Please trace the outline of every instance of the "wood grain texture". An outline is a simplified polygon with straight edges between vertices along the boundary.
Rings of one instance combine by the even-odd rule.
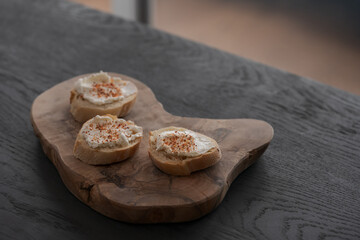
[[[80,161],[73,156],[73,148],[77,134],[82,126],[71,115],[69,109],[69,96],[76,80],[90,74],[83,75],[76,77],[57,85],[43,93],[34,101],[31,112],[31,118],[35,133],[40,139],[44,151],[54,164],[67,188],[80,200],[94,209],[105,215],[115,219],[127,222],[138,223],[182,222],[196,219],[210,212],[220,204],[233,180],[244,170],[256,161],[266,149],[273,136],[273,130],[271,126],[263,121],[248,119],[216,120],[195,118],[185,118],[172,115],[163,110],[162,106],[155,98],[151,90],[142,83],[127,76],[109,72],[109,76],[118,77],[133,82],[138,88],[137,104],[125,118],[133,121],[143,128],[144,136],[139,148],[135,155],[129,159],[120,163],[103,166],[91,166]],[[149,131],[169,126],[184,127],[211,137],[217,141],[222,152],[222,158],[218,164],[205,170],[192,173],[190,176],[173,176],[163,173],[153,165],[147,153],[148,145]]]
[[[0,239],[111,239],[119,237],[132,239],[360,239],[360,234],[360,98],[337,89],[236,56],[105,14],[60,0],[39,1],[12,0],[0,2],[0,165]],[[269,147],[260,159],[235,179],[223,201],[213,212],[198,220],[187,223],[144,225],[136,225],[118,222],[99,214],[83,204],[67,190],[53,165],[43,152],[31,125],[30,116],[31,104],[38,95],[58,83],[77,75],[100,70],[111,72],[120,72],[137,79],[150,87],[167,112],[180,116],[224,119],[231,118],[251,118],[264,120],[273,126],[276,134]]]

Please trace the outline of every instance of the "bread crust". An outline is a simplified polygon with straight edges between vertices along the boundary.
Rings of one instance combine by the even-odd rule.
[[[149,147],[148,152],[149,156],[156,167],[157,167],[162,171],[168,174],[181,176],[184,175],[190,175],[192,172],[204,169],[214,165],[221,159],[221,152],[219,147],[216,141],[209,137],[202,134],[198,133],[197,134],[204,136],[213,141],[216,147],[212,148],[207,152],[201,155],[194,157],[184,157],[172,156],[167,154],[163,151],[156,151],[156,143],[154,139],[156,135],[164,131],[179,130],[179,131],[188,129],[173,127],[167,127],[149,133]]]
[[[128,146],[124,147],[105,147],[91,148],[87,143],[80,130],[77,136],[74,146],[73,153],[75,157],[88,164],[95,165],[102,165],[114,163],[122,161],[134,155],[138,148],[139,148],[142,137],[136,139],[133,143]],[[118,118],[116,116],[106,115],[111,117],[114,119]]]
[[[81,123],[86,121],[97,115],[101,115],[110,114],[120,117],[126,116],[130,111],[136,100],[137,93],[131,95],[127,97],[120,101],[115,102],[102,105],[96,105],[85,99],[74,89],[70,92],[70,111],[76,121],[81,122]]]

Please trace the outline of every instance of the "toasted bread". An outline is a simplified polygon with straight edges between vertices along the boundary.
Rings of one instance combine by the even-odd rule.
[[[76,121],[83,122],[97,115],[111,114],[120,117],[127,115],[134,104],[135,103],[138,90],[132,82],[123,80],[118,77],[113,77],[108,74],[101,71],[100,73],[91,74],[85,77],[78,79],[70,93],[70,111]]]
[[[97,115],[102,115],[109,114],[114,115],[120,117],[126,116],[130,111],[136,100],[136,94],[130,96],[122,100],[117,102],[100,105],[96,105],[88,101],[81,96],[74,88],[71,92],[70,101],[71,106],[70,111],[74,117],[76,121],[80,122],[84,122]]]
[[[164,172],[171,175],[190,175],[192,172],[204,169],[214,165],[221,159],[221,152],[217,142],[213,139],[202,134],[194,132],[197,135],[207,139],[213,143],[213,147],[206,152],[201,154],[197,156],[182,156],[172,155],[162,150],[157,150],[157,136],[163,132],[168,131],[184,131],[189,129],[174,127],[168,127],[149,132],[149,146],[148,153],[154,165]]]
[[[123,147],[121,146],[94,147],[91,147],[87,142],[82,132],[83,128],[79,132],[76,139],[73,151],[75,157],[88,164],[95,165],[100,165],[109,164],[122,161],[134,155],[139,147],[142,137],[138,137],[133,141],[129,143],[129,145]],[[109,114],[105,115],[110,117],[116,121],[117,117]],[[86,122],[83,126],[93,120],[91,119]]]

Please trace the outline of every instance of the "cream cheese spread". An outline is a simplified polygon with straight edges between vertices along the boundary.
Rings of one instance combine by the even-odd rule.
[[[198,134],[190,130],[172,130],[170,131],[165,131],[160,133],[156,138],[156,150],[160,151],[161,150],[165,151],[167,154],[176,156],[193,157],[198,156],[207,152],[217,146],[210,138],[203,135]]]
[[[97,115],[82,126],[81,133],[87,143],[91,148],[104,147],[125,147],[129,145],[134,142],[137,138],[141,138],[143,134],[142,128],[136,125],[131,121],[127,121],[123,119],[118,119],[114,120],[108,116],[101,116]]]
[[[112,77],[106,73],[101,71],[100,73],[93,74],[87,77],[82,78],[78,79],[75,85],[75,90],[85,99],[94,104],[98,105],[102,105],[120,101],[129,96],[137,93],[137,89],[135,85],[128,81],[125,81],[118,77]]]

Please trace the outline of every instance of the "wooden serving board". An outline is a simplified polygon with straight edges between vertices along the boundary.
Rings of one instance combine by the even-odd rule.
[[[156,99],[152,91],[144,84],[132,78],[119,74],[109,73],[113,76],[119,76],[136,84],[139,91],[137,100],[129,115],[124,119],[131,120],[144,128],[144,136],[139,149],[133,157],[120,163],[103,166],[94,166],[86,164],[77,159],[73,155],[73,146],[81,124],[76,122],[70,113],[69,96],[75,80],[86,75],[79,76],[63,82],[46,91],[36,98],[32,106],[31,117],[34,130],[40,141],[44,151],[57,169],[66,187],[80,200],[95,210],[111,218],[126,222],[140,223],[179,222],[194,220],[208,213],[217,207],[222,201],[231,183],[242,171],[255,162],[258,157],[265,151],[273,136],[273,129],[267,122],[251,119],[214,120],[209,119],[178,117],[167,113]],[[155,167],[148,156],[148,132],[165,126],[176,126],[188,128],[212,137],[219,143],[223,156],[219,163],[207,169],[193,173],[189,176],[178,177],[165,174]]]

